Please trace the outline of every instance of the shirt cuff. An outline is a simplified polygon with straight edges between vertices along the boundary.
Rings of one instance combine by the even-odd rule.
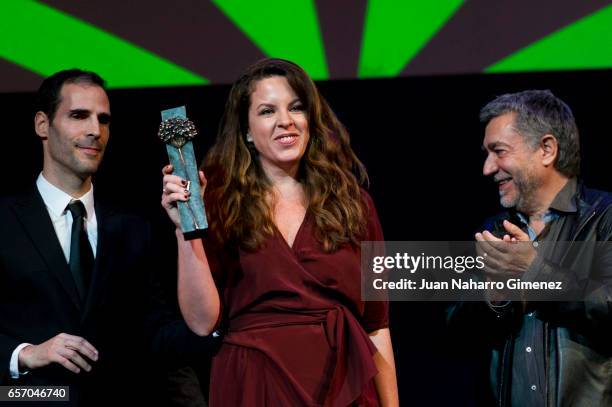
[[[11,378],[16,379],[23,375],[27,374],[29,371],[20,372],[19,369],[18,357],[21,350],[27,346],[32,345],[28,343],[22,343],[16,347],[11,356],[9,369]]]
[[[504,314],[506,314],[511,307],[510,308],[511,301],[507,300],[506,301],[493,303],[490,299],[486,299],[488,300],[486,302],[490,310],[492,310],[497,318],[502,318]]]

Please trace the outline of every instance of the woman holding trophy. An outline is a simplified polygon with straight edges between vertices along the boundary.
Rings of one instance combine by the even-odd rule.
[[[388,325],[388,304],[384,302],[365,302],[361,300],[360,265],[360,240],[384,240],[372,198],[360,186],[367,178],[365,169],[351,149],[348,134],[304,70],[291,62],[278,59],[265,59],[249,67],[231,89],[216,142],[205,158],[200,175],[210,228],[204,238],[185,241],[179,227],[177,202],[189,200],[189,192],[184,179],[172,174],[172,166],[165,166],[162,204],[177,227],[178,255],[178,295],[181,312],[190,329],[200,335],[208,335],[217,330],[223,331],[223,342],[213,361],[210,386],[210,406],[269,405],[373,406],[398,404],[394,361]]]

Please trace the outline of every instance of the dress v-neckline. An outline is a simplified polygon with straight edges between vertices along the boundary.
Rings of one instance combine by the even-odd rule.
[[[280,239],[289,250],[293,252],[295,248],[296,244],[309,215],[309,210],[307,209],[297,230],[293,240],[292,244],[289,243],[280,230],[274,221],[273,223],[276,233]]]

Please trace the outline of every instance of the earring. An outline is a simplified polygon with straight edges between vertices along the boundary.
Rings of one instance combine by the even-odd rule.
[[[250,133],[251,132],[247,132],[246,137],[246,141],[250,143],[254,142],[253,141],[253,139]]]

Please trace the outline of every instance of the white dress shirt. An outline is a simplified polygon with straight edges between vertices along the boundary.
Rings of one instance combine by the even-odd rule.
[[[67,263],[69,262],[71,241],[72,217],[71,212],[66,209],[67,205],[73,200],[77,200],[46,180],[41,173],[37,179],[36,184],[38,190],[44,202],[63,252]],[[93,184],[89,191],[78,199],[83,203],[86,211],[86,229],[95,259],[96,254],[98,237],[97,222],[94,206],[93,188]],[[28,372],[19,372],[18,365],[18,358],[19,352],[29,343],[22,343],[13,351],[10,361],[10,374],[12,378],[16,378]]]

